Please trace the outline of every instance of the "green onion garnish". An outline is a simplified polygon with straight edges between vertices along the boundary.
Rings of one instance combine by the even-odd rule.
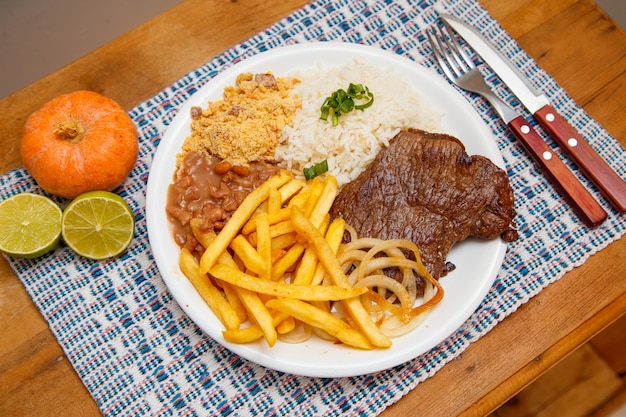
[[[327,160],[323,160],[310,167],[303,169],[304,176],[307,181],[318,176],[327,172],[328,170],[328,164]]]
[[[363,110],[371,106],[374,100],[374,96],[364,84],[356,84],[350,83],[347,91],[340,89],[336,91],[330,96],[326,98],[321,108],[321,112],[320,119],[327,121],[329,114],[331,117],[332,125],[336,127],[340,115],[350,112],[354,109],[359,110]],[[356,105],[355,100],[362,101],[366,101]]]

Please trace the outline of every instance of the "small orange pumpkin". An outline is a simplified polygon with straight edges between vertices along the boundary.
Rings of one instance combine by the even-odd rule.
[[[20,149],[21,156],[24,166],[42,188],[50,193],[71,199],[87,191],[103,190],[110,191],[120,185],[127,177],[135,163],[138,153],[138,138],[136,126],[123,108],[113,100],[91,91],[75,91],[52,99],[30,115],[25,124]]]

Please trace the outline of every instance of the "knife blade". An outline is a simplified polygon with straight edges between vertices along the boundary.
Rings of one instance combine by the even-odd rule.
[[[530,83],[497,49],[474,28],[456,17],[446,13],[440,13],[440,17],[452,27],[478,54],[491,68],[527,109],[532,113],[535,118],[567,153],[613,206],[622,213],[626,211],[626,183],[577,131],[554,109],[545,95],[537,91]]]

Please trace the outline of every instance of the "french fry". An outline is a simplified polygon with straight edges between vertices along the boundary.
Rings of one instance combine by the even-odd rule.
[[[228,282],[238,287],[261,294],[269,295],[277,297],[283,297],[296,298],[304,300],[341,300],[356,297],[363,294],[368,290],[364,287],[317,286],[308,286],[289,284],[263,280],[245,273],[238,269],[221,264],[217,264],[211,269],[210,274],[218,279]]]
[[[240,344],[244,344],[253,342],[263,338],[264,334],[260,327],[256,323],[247,327],[238,329],[228,329],[221,331],[224,339],[232,343]]]
[[[311,215],[319,199],[323,192],[324,188],[324,183],[319,177],[315,177],[315,178],[309,181],[309,194],[305,204],[302,208],[301,206],[303,212],[307,218]]]
[[[253,322],[250,326],[244,328],[223,330],[222,334],[226,340],[233,343],[248,343],[256,341],[264,337],[264,333],[260,326]],[[293,317],[279,311],[273,310],[272,314],[274,327],[278,330],[286,321],[293,321]],[[290,327],[290,325],[284,326],[286,329]]]
[[[310,285],[314,277],[318,265],[319,265],[316,253],[313,248],[307,247],[297,267],[295,276],[292,282],[295,284]],[[319,228],[321,233],[325,233],[330,219],[329,215],[326,215],[322,224]]]
[[[324,237],[319,231],[304,215],[300,209],[296,207],[292,207],[291,212],[291,220],[296,230],[301,236],[305,237],[317,254],[320,261],[324,266],[327,272],[332,277],[335,284],[348,289],[350,285],[337,260],[335,255]]]
[[[274,324],[274,320],[271,314],[265,305],[256,293],[243,288],[238,288],[238,295],[246,309],[251,320],[259,326],[262,331],[265,338],[270,347],[274,345],[277,339],[277,333]],[[217,267],[221,265],[216,265]]]
[[[235,268],[239,268],[239,265],[234,259],[228,251],[223,251],[218,258],[218,263],[226,265]]]
[[[360,329],[374,346],[382,348],[387,348],[391,346],[392,342],[376,325],[372,320],[369,314],[358,299],[353,298],[342,301],[346,310],[350,315]]]
[[[278,281],[284,276],[285,272],[295,265],[300,258],[306,247],[306,245],[300,243],[296,243],[272,266],[271,277],[272,281]]]
[[[196,260],[189,250],[182,249],[180,255],[179,263],[182,272],[190,281],[207,304],[227,329],[235,329],[239,327],[241,323],[240,319],[236,312],[224,297],[220,291],[211,282],[208,276],[202,273]]]
[[[277,190],[279,189],[270,189],[268,196],[268,203],[267,212],[269,213],[278,211],[282,206],[282,198],[281,193]]]
[[[305,206],[310,194],[310,187],[307,186],[306,188],[303,188],[303,190],[290,199],[288,203],[287,204],[287,208],[288,208],[294,205],[299,207],[302,208]]]
[[[372,349],[372,345],[368,339],[360,332],[354,329],[348,324],[330,313],[298,299],[286,298],[281,299],[272,299],[266,303],[267,308],[278,310],[288,314],[296,319],[315,327],[320,328],[338,339],[342,342],[351,346],[363,349]]]
[[[284,185],[279,188],[278,190],[281,196],[281,206],[291,199],[297,193],[306,185],[306,180],[297,178],[294,178]]]
[[[325,218],[328,214],[338,192],[338,184],[335,177],[330,175],[325,178],[320,196],[317,200],[316,203],[311,212],[306,215],[309,220],[315,227],[319,229]]]
[[[229,245],[243,226],[258,207],[262,203],[266,200],[270,190],[281,186],[288,182],[294,176],[291,172],[284,170],[278,174],[271,177],[250,193],[246,197],[213,241],[209,244],[201,258],[200,265],[202,273],[207,273],[216,263],[220,255]]]
[[[312,248],[307,248],[304,253],[300,262],[296,270],[296,273],[293,279],[293,284],[300,285],[310,285],[313,279],[318,263],[317,256]]]
[[[220,281],[221,286],[228,301],[237,314],[240,319],[242,323],[247,319],[247,312],[240,299],[238,292],[238,288],[224,281]],[[239,268],[238,264],[235,261],[228,251],[224,251],[218,259],[218,263],[223,264],[229,266],[233,268]]]
[[[292,198],[294,194],[297,196],[293,203],[299,206],[303,206],[307,194],[297,194],[307,182],[301,179],[293,179],[277,190],[272,190],[272,195],[276,191],[278,191],[280,198],[280,205],[273,204],[273,208],[268,206],[269,221],[270,225],[273,225],[289,219],[290,215],[290,211],[288,207],[282,208],[283,203],[284,204]],[[248,235],[256,230],[255,218],[260,213],[256,213],[244,226],[241,231],[241,234]]]
[[[289,218],[278,223],[271,224],[270,229],[270,235],[272,239],[281,236],[285,234],[293,233],[294,231],[293,226]],[[258,239],[256,235],[256,231],[252,231],[248,236],[249,243],[256,248]]]
[[[291,223],[290,219],[288,219],[275,224],[270,225],[270,232],[272,239],[282,235],[294,232],[293,226]]]
[[[286,250],[282,249],[272,249],[271,254],[271,261],[272,265],[274,264],[284,256],[286,252]]]
[[[296,243],[296,236],[297,236],[295,232],[291,232],[286,234],[275,237],[276,238],[271,239],[271,246],[272,250],[282,250],[287,249]]]
[[[329,226],[325,234],[325,238],[329,245],[333,253],[336,255],[343,240],[345,229],[345,220],[338,218],[333,219],[333,222]]]
[[[267,212],[268,216],[268,220],[270,225],[274,225],[290,219],[290,208],[280,208],[278,211]],[[256,218],[262,213],[257,213],[251,217],[251,218],[244,226],[241,231],[241,234],[245,235],[249,235],[256,231]]]
[[[337,254],[342,241],[345,229],[345,221],[341,218],[335,218],[329,227],[326,233],[325,238],[334,254]],[[326,275],[324,267],[322,264],[318,262],[310,284],[315,285],[321,285]]]
[[[230,243],[230,247],[234,252],[242,261],[247,268],[260,276],[268,272],[267,269],[268,264],[252,245],[247,241],[243,235],[237,235]]]
[[[343,272],[335,255],[327,242],[323,236],[317,229],[303,214],[298,207],[292,207],[291,212],[292,213],[291,220],[297,232],[307,239],[317,253],[320,262],[323,266],[335,285],[345,288],[351,288],[347,278]],[[358,299],[355,298],[342,301],[346,309],[357,324],[361,331],[365,333],[367,337],[374,346],[386,348],[391,346],[391,341],[375,324]]]
[[[279,334],[285,334],[290,332],[294,330],[296,326],[295,319],[291,316],[290,316],[276,326],[277,332]]]
[[[192,218],[189,223],[193,234],[197,241],[205,248],[207,247],[212,240],[216,237],[216,233],[213,231],[202,231],[201,227],[203,220],[199,218]]]
[[[264,199],[254,211],[253,216],[262,213],[266,213],[268,210],[268,201]]]
[[[234,310],[242,323],[247,319],[247,312],[240,299],[238,293],[237,289],[227,282],[221,281],[221,287],[224,292],[226,299]]]
[[[266,213],[258,216],[256,220],[257,228],[257,253],[265,263],[263,268],[264,272],[261,276],[265,279],[271,279],[272,261],[272,250],[270,228],[268,214]]]

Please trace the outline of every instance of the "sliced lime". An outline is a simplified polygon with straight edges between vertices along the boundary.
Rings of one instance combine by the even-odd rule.
[[[45,196],[31,193],[20,193],[6,199],[0,203],[0,251],[13,257],[26,258],[32,258],[40,256],[54,249],[60,240],[61,232],[61,223],[62,213],[60,207],[53,201]]]
[[[134,219],[132,211],[123,198],[116,194],[105,191],[92,191],[81,195],[74,199],[63,211],[62,226],[62,235],[66,244],[77,253],[91,259],[99,260],[117,256],[127,248],[132,240],[134,232]]]

